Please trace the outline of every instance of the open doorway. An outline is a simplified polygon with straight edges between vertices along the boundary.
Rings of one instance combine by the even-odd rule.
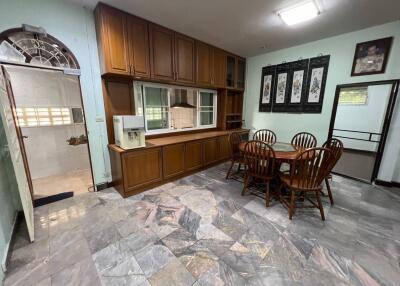
[[[385,81],[338,85],[336,91],[336,95],[333,108],[329,133],[329,137],[337,138],[343,142],[344,146],[344,150],[342,156],[336,165],[333,171],[338,174],[371,183],[377,178],[388,132],[398,89],[399,82],[394,80],[392,81]]]
[[[79,65],[71,51],[59,41],[46,33],[44,29],[30,26],[24,24],[22,28],[10,29],[0,34],[0,58],[1,70],[7,86],[7,93],[15,124],[16,131],[30,191],[36,206],[83,193],[93,190],[93,179],[85,118],[80,86],[79,71]]]
[[[62,71],[11,65],[3,65],[3,71],[9,84],[11,96],[14,101],[17,120],[20,129],[33,188],[33,197],[35,201],[42,202],[50,197],[52,202],[56,196],[63,198],[88,192],[93,186],[93,181],[88,146],[88,142],[78,76],[66,74]]]

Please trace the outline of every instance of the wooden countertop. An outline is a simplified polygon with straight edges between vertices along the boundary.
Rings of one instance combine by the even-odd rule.
[[[209,131],[197,133],[188,134],[184,134],[173,136],[169,136],[151,139],[146,139],[146,147],[127,150],[121,148],[114,144],[109,144],[109,148],[114,151],[122,153],[158,147],[180,143],[199,140],[216,137],[227,135],[233,132],[243,132],[250,131],[247,129],[234,129],[236,130],[218,131]]]

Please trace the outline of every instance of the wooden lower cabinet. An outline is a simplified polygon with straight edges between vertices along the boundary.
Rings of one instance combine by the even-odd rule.
[[[204,152],[204,165],[209,165],[214,163],[218,161],[218,143],[217,138],[212,138],[214,139],[208,139],[204,141],[203,140]]]
[[[179,135],[171,144],[149,140],[148,144],[155,144],[151,147],[132,150],[124,150],[118,147],[113,144],[109,145],[111,165],[112,171],[113,185],[124,198],[144,191],[186,175],[206,168],[210,166],[229,159],[229,133],[222,131],[216,131],[221,134],[211,137],[199,138],[197,134],[192,136],[197,137],[191,141],[180,141]],[[248,130],[243,130],[242,134],[248,134]],[[186,136],[181,138],[187,138],[187,134]]]
[[[163,147],[163,175],[164,179],[167,179],[181,174],[184,173],[185,169],[185,144],[184,143],[180,144],[171,145]]]
[[[185,158],[185,171],[190,171],[199,169],[204,166],[203,165],[203,145],[202,141],[193,141],[195,142],[190,142],[186,143]]]
[[[229,136],[220,136],[222,137],[218,137],[217,142],[218,140],[218,154],[217,158],[218,160],[222,160],[229,159],[230,155]]]
[[[162,181],[162,152],[161,148],[154,148],[146,150],[140,150],[123,154],[122,161],[123,176],[124,176],[125,191],[131,192],[137,188],[141,188],[154,183]]]

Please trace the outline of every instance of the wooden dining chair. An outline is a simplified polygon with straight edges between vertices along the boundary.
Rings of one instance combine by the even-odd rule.
[[[311,206],[301,206],[304,207],[315,207],[319,209],[323,221],[325,217],[320,195],[321,195],[322,183],[330,171],[331,163],[332,151],[326,148],[312,148],[304,151],[297,156],[291,169],[290,174],[281,173],[280,176],[281,184],[278,195],[279,195],[282,203],[288,207],[289,213],[289,219],[291,220],[294,214],[296,207],[296,197],[297,195],[304,200],[310,201]],[[283,187],[286,187],[290,192],[290,202],[280,193]],[[318,202],[314,202],[308,195],[308,193],[314,193]]]
[[[317,140],[315,136],[310,133],[306,132],[299,132],[301,133],[297,133],[292,139],[290,143],[296,147],[297,146],[304,148],[304,149],[313,148],[317,146]]]
[[[229,136],[230,155],[231,163],[230,167],[226,175],[226,179],[228,179],[231,173],[233,167],[237,162],[238,166],[238,171],[239,171],[242,164],[244,164],[244,159],[243,155],[240,151],[239,146],[242,141],[241,134],[242,133],[236,132],[232,132]]]
[[[244,150],[244,157],[246,165],[246,170],[243,190],[241,195],[245,195],[247,190],[250,179],[259,179],[263,181],[265,185],[265,191],[266,207],[270,206],[269,205],[270,199],[270,182],[275,176],[275,153],[272,147],[265,142],[253,140],[246,143]]]
[[[261,141],[266,143],[270,145],[272,145],[276,143],[276,135],[273,131],[266,129],[261,129],[254,133],[253,138],[253,140]]]
[[[334,138],[330,138],[324,143],[322,147],[331,150],[332,154],[331,163],[332,165],[330,169],[332,170],[339,160],[343,152],[343,145],[342,141],[339,140]],[[332,176],[330,172],[325,179],[325,183],[327,188],[328,194],[330,201],[331,205],[335,204],[334,203],[333,197],[330,186],[329,181],[329,179],[332,179]]]

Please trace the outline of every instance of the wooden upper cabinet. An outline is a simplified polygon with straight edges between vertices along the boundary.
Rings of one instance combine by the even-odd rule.
[[[175,52],[176,64],[175,68],[176,74],[176,81],[187,83],[195,83],[195,40],[186,36],[176,33],[175,36]]]
[[[150,55],[148,31],[148,22],[139,18],[132,16],[128,16],[128,24],[129,42],[131,65],[131,73],[137,77],[143,77],[150,78]]]
[[[128,45],[127,14],[111,7],[104,5],[99,5],[96,10],[97,28],[97,35],[100,42],[100,52],[102,73],[109,73],[129,75],[130,73],[130,58]]]
[[[151,72],[151,77],[155,79],[172,81],[175,79],[174,60],[174,32],[170,30],[155,24],[150,24],[150,50]]]
[[[246,63],[244,59],[238,58],[237,57],[236,74],[236,88],[240,89],[244,89],[245,85],[245,69]]]
[[[197,84],[210,86],[212,85],[213,73],[213,49],[210,45],[200,42],[196,42],[196,55],[197,71],[196,76],[197,74],[197,81],[196,79]]]
[[[227,58],[226,54],[223,50],[216,48],[214,48],[213,59],[213,86],[218,87],[225,87],[226,85],[227,64]]]

